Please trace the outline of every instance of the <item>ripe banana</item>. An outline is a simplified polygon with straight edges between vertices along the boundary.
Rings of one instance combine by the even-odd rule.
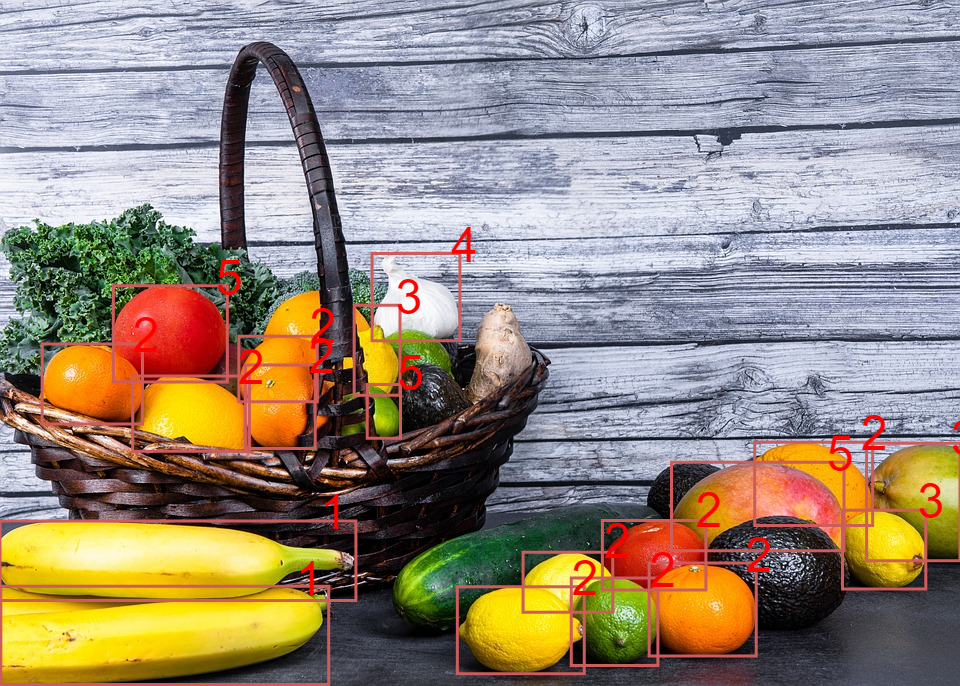
[[[152,602],[112,608],[3,617],[2,626],[3,682],[88,682],[145,681],[154,679],[200,674],[262,662],[291,652],[308,641],[323,624],[323,604],[295,589],[269,589],[242,601]]]
[[[93,602],[82,602],[57,596],[32,593],[6,587],[0,587],[0,598],[3,602],[2,611],[2,616],[8,616],[54,612],[77,611],[128,605],[132,603],[112,602],[100,600]],[[17,600],[28,600],[41,602],[9,602]]]
[[[58,595],[87,595],[128,598],[222,598],[249,595],[275,584],[288,574],[299,572],[312,561],[315,571],[352,568],[353,556],[335,550],[292,548],[254,534],[224,528],[139,523],[66,521],[61,523],[38,523],[20,527],[5,535],[2,542],[2,581],[12,587],[51,585],[29,590]],[[242,585],[238,588],[216,587],[223,585]],[[76,585],[72,587],[56,587],[64,583]]]

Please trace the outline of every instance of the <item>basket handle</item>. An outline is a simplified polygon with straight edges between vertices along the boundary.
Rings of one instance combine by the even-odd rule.
[[[279,92],[295,136],[309,195],[317,259],[321,304],[333,313],[333,322],[325,334],[334,341],[324,365],[333,369],[332,404],[318,403],[318,412],[333,419],[317,438],[318,456],[325,453],[329,466],[339,466],[341,451],[352,452],[370,467],[376,479],[381,481],[395,478],[387,465],[383,441],[367,444],[363,432],[343,436],[344,425],[371,420],[372,406],[361,412],[365,405],[360,397],[344,400],[346,393],[353,393],[352,375],[356,373],[357,393],[365,393],[366,383],[362,350],[353,330],[353,304],[345,246],[329,163],[314,107],[299,71],[287,54],[270,42],[256,42],[244,46],[237,55],[227,83],[221,124],[219,179],[222,245],[229,248],[246,247],[244,212],[244,148],[250,89],[260,63],[264,64]],[[343,370],[343,360],[354,353],[356,349],[356,370]],[[307,485],[301,468],[292,467],[291,475],[303,486]],[[317,458],[312,467],[316,469],[323,466],[323,460]]]
[[[335,365],[352,354],[353,305],[344,240],[327,153],[313,104],[297,67],[285,52],[270,42],[254,42],[243,47],[236,58],[228,79],[222,115],[220,146],[219,183],[222,245],[229,248],[246,247],[244,211],[244,159],[246,123],[251,85],[256,75],[258,64],[263,62],[279,92],[294,133],[302,164],[310,201],[322,304],[333,312],[333,323],[326,333],[334,341],[328,360]]]

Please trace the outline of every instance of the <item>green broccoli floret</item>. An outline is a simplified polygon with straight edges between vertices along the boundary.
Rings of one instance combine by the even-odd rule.
[[[370,302],[370,280],[369,275],[366,271],[350,268],[349,275],[353,299],[355,303],[366,303]],[[373,304],[379,304],[387,294],[387,280],[384,278],[375,282]],[[358,307],[359,312],[372,324],[371,313],[369,307]]]

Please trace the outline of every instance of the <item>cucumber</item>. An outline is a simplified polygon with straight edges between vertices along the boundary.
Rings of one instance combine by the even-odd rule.
[[[516,585],[522,583],[522,551],[546,550],[567,551],[599,551],[601,519],[660,519],[659,515],[648,506],[628,504],[601,504],[564,507],[538,514],[525,519],[457,537],[427,550],[410,561],[397,576],[393,589],[393,607],[408,624],[445,631],[456,627],[456,585]],[[470,606],[479,597],[493,589],[461,589],[459,616],[462,623]],[[526,555],[526,571],[547,557]],[[606,549],[623,531],[615,528],[613,533],[606,536]]]

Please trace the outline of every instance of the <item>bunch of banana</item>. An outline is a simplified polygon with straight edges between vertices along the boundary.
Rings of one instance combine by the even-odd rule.
[[[2,681],[7,682],[96,682],[137,681],[206,673],[260,662],[287,654],[307,642],[322,627],[324,604],[299,590],[267,588],[313,561],[315,570],[349,569],[354,562],[350,555],[336,551],[292,548],[249,533],[219,528],[107,522],[39,523],[18,528],[3,537],[3,562]],[[125,602],[89,602],[63,597],[81,595],[132,599]],[[133,599],[216,599],[209,602],[138,602]],[[16,586],[40,587],[47,595],[17,590]]]
[[[15,529],[3,537],[2,581],[12,587],[43,585],[42,593],[58,595],[93,595],[105,597],[164,598],[224,598],[248,595],[276,584],[285,576],[298,572],[313,561],[315,571],[353,568],[353,556],[336,550],[292,548],[254,534],[223,528],[111,522],[65,522],[32,524]],[[56,586],[69,582],[69,587]]]

